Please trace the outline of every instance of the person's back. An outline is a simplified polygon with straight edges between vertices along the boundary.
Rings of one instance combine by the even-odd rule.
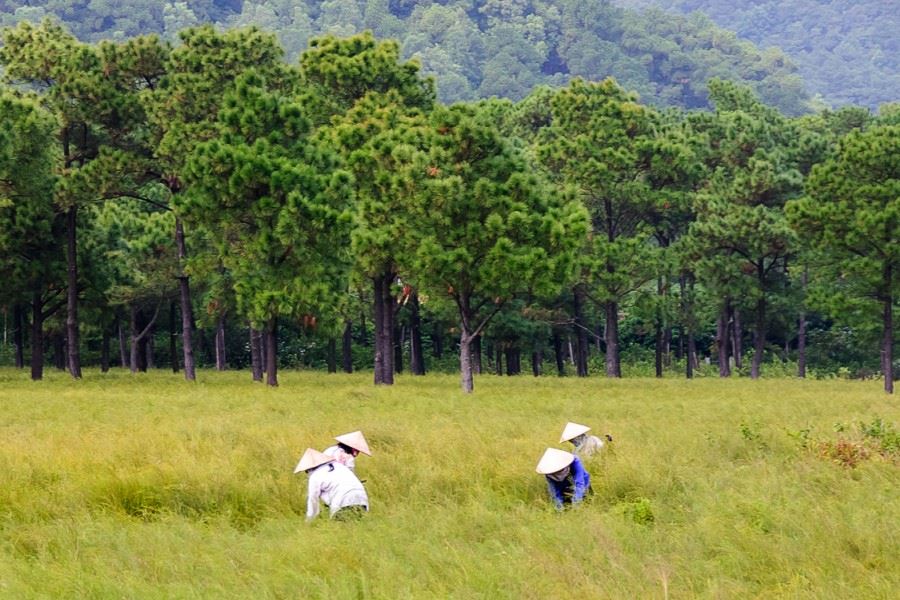
[[[329,506],[332,519],[342,510],[349,512],[367,512],[369,505],[368,496],[362,483],[351,470],[339,463],[335,463],[334,459],[312,449],[308,449],[296,468],[295,473],[302,471],[309,474],[307,520],[311,520],[318,516],[320,509],[320,500]]]

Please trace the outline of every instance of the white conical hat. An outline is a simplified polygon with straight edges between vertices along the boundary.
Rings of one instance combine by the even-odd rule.
[[[371,456],[371,452],[366,440],[361,431],[354,431],[354,432],[343,434],[334,438],[337,441],[361,452],[367,455]]]
[[[311,448],[307,448],[294,470],[294,474],[308,470],[333,461],[334,459],[328,456],[323,453]]]
[[[537,473],[544,474],[550,474],[561,470],[571,464],[575,458],[573,454],[556,448],[547,448],[544,454],[540,460],[536,468]]]
[[[561,443],[572,439],[587,432],[592,428],[583,425],[571,422],[568,422],[563,431],[559,442]]]

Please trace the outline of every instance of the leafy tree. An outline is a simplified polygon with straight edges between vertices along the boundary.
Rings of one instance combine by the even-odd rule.
[[[53,116],[42,108],[35,98],[20,98],[3,88],[0,92],[0,277],[4,281],[0,302],[17,304],[25,300],[32,307],[31,358],[31,379],[40,380],[43,373],[43,322],[62,307],[64,258],[61,243],[64,238],[64,224],[54,205],[55,169],[58,159],[58,147],[53,141],[59,127]]]
[[[841,140],[836,155],[813,167],[807,186],[807,196],[790,203],[787,209],[792,222],[806,241],[821,252],[821,257],[837,276],[835,284],[825,296],[825,307],[838,318],[843,318],[843,311],[872,313],[873,304],[880,305],[881,319],[881,365],[886,393],[893,393],[893,310],[897,300],[898,280],[897,273],[900,268],[900,126],[878,124],[864,131],[853,131]]]
[[[586,215],[580,203],[546,186],[528,167],[522,156],[501,139],[494,125],[471,108],[460,106],[435,112],[434,119],[438,140],[435,170],[430,171],[430,183],[417,209],[418,239],[413,271],[417,284],[431,295],[447,294],[456,305],[460,321],[460,358],[462,390],[473,391],[472,343],[503,306],[518,295],[529,291],[551,293],[569,276],[576,251],[582,244],[586,230]]]

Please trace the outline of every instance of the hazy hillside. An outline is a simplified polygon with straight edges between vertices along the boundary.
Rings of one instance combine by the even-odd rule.
[[[539,83],[563,83],[574,75],[598,80],[613,74],[625,87],[637,90],[645,100],[661,105],[706,106],[706,83],[712,76],[746,81],[768,102],[793,115],[806,110],[808,96],[795,66],[777,49],[760,50],[701,16],[677,17],[659,12],[645,14],[616,7],[608,0],[298,0],[189,0],[171,3],[146,0],[50,0],[42,1],[0,0],[0,22],[5,24],[52,15],[64,21],[76,35],[85,40],[116,39],[152,32],[174,39],[181,28],[210,20],[227,26],[254,25],[277,32],[292,61],[305,47],[309,36],[324,32],[344,35],[371,28],[378,36],[400,38],[406,57],[419,57],[426,71],[435,75],[442,100],[455,101],[495,95],[519,99]]]
[[[736,31],[740,36],[761,46],[779,46],[797,63],[811,93],[819,93],[831,105],[858,104],[872,107],[900,98],[900,0],[617,0],[621,6],[636,8],[656,7],[680,12],[703,11],[721,26]]]

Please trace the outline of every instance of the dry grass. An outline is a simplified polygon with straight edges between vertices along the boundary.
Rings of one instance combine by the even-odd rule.
[[[56,372],[40,384],[13,370],[0,370],[0,598],[187,598],[689,598],[694,597],[889,598],[900,597],[900,470],[895,460],[857,460],[852,470],[809,450],[838,439],[834,423],[900,422],[897,400],[881,394],[879,382],[768,380],[629,380],[481,377],[473,397],[460,394],[455,376],[401,377],[393,388],[373,388],[369,375],[284,374],[279,390],[250,384],[246,373],[204,373],[196,386],[163,372],[140,376],[91,374],[77,385]],[[333,435],[358,428],[364,429],[375,456],[358,458],[357,470],[367,482],[373,513],[358,523],[305,522],[305,477],[290,474],[304,447],[325,448]],[[588,463],[596,493],[584,506],[559,514],[551,509],[533,465],[570,418],[615,436],[615,451]]]

